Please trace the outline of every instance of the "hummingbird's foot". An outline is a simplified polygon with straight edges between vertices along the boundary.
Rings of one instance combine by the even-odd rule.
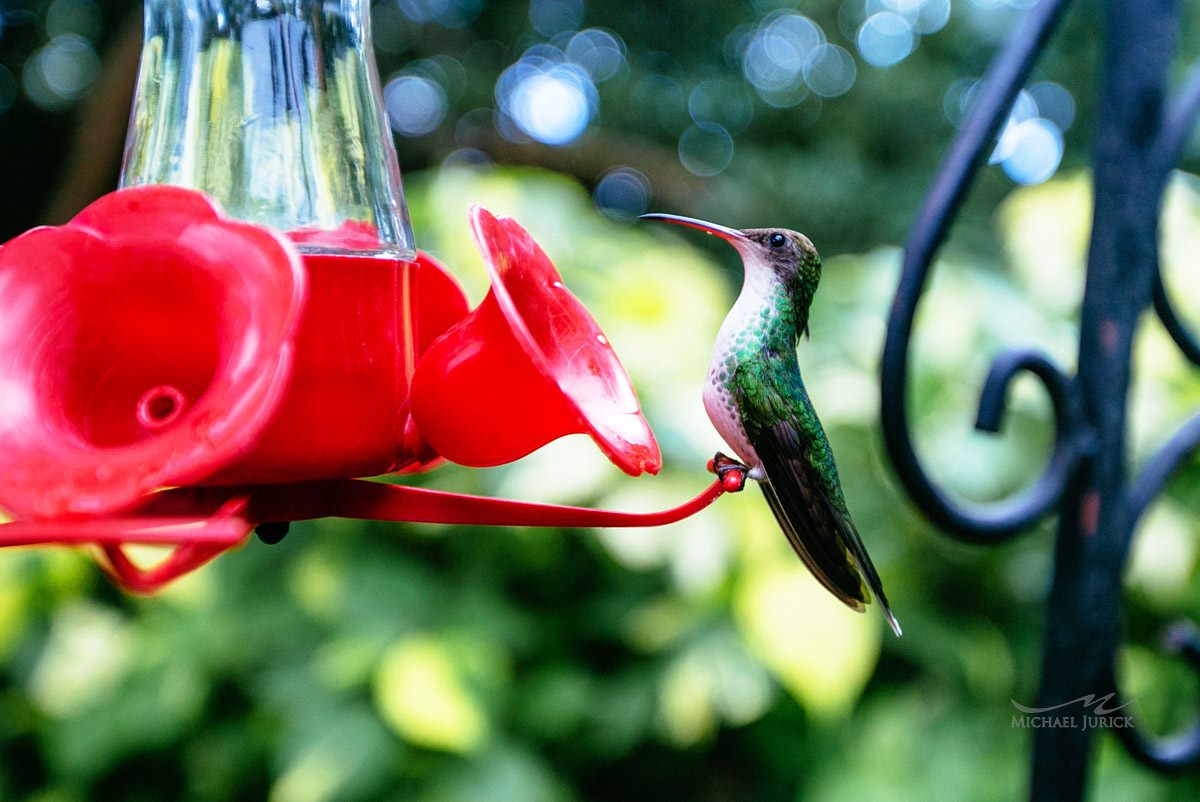
[[[744,488],[750,468],[744,464],[728,456],[721,452],[717,452],[715,456],[708,462],[708,470],[719,477],[726,492],[739,492]]]

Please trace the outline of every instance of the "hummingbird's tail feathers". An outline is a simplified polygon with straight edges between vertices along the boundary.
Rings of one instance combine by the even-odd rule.
[[[885,605],[881,605],[889,625],[895,636],[899,638],[903,636],[903,630],[898,620],[890,609],[890,608]]]
[[[845,541],[864,578],[877,598],[891,628],[897,639],[904,633],[888,602],[887,594],[883,592],[883,582],[868,554],[862,538],[858,533],[858,529],[850,519],[850,515],[837,510],[830,503],[829,507]]]
[[[833,509],[833,516],[854,560],[872,592],[878,600],[891,629],[897,637],[902,637],[902,629],[891,609],[880,578],[853,523],[848,515]]]

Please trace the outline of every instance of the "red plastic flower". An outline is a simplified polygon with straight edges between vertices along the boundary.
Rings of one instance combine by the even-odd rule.
[[[162,487],[197,482],[250,447],[275,410],[292,364],[292,342],[306,295],[305,272],[295,249],[270,230],[226,219],[204,194],[171,186],[150,186],[114,192],[93,203],[65,226],[34,229],[0,247],[0,507],[23,518],[112,513],[138,504],[146,494]]]

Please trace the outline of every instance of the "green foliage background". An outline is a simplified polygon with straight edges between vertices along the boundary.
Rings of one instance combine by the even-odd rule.
[[[738,78],[719,47],[720,37],[777,4],[607,4],[587,3],[585,24],[609,26],[627,41],[631,67],[601,88],[599,119],[582,141],[568,148],[506,145],[461,123],[490,100],[496,72],[533,40],[524,2],[489,2],[465,29],[418,26],[380,48],[384,75],[424,56],[456,54],[467,69],[447,122],[427,138],[398,141],[418,242],[453,268],[476,303],[487,286],[466,229],[466,206],[477,202],[526,224],[600,322],[629,369],[667,458],[662,476],[633,480],[617,472],[585,438],[568,438],[508,467],[477,471],[446,465],[414,482],[461,491],[628,509],[660,508],[690,496],[707,481],[702,464],[720,446],[698,400],[711,340],[737,289],[735,255],[687,233],[615,222],[597,212],[587,190],[608,166],[632,163],[652,177],[657,208],[742,225],[787,224],[807,231],[827,258],[801,365],[838,457],[848,500],[907,633],[892,639],[876,610],[858,617],[827,597],[794,559],[756,492],[733,496],[686,523],[647,531],[562,531],[377,525],[335,520],[299,525],[276,547],[254,541],[151,599],[118,593],[79,551],[0,552],[0,798],[57,802],[89,799],[750,800],[1010,799],[1023,793],[1031,733],[1012,726],[1012,701],[1033,702],[1052,548],[1049,525],[994,549],[962,546],[931,528],[901,495],[883,456],[878,429],[877,365],[904,231],[951,131],[940,101],[951,80],[980,73],[1009,17],[986,29],[961,13],[898,68],[859,67],[859,82],[846,97],[794,110],[757,106],[728,171],[708,180],[689,176],[673,161],[678,112],[629,101],[636,79],[659,70],[688,86],[708,77]],[[918,319],[913,421],[922,453],[939,479],[969,499],[997,499],[1031,481],[1053,436],[1048,404],[1034,384],[1017,383],[1004,435],[991,438],[969,428],[989,358],[1005,345],[1039,343],[1071,365],[1090,206],[1086,163],[1097,21],[1077,12],[1040,67],[1074,91],[1081,110],[1060,176],[1043,186],[1016,191],[994,168],[986,171],[938,268]],[[1196,716],[1197,679],[1158,648],[1165,623],[1200,613],[1195,583],[1198,470],[1182,472],[1140,533],[1126,580],[1127,641],[1120,669],[1138,716],[1163,733]],[[1139,461],[1200,401],[1200,383],[1150,318],[1138,342],[1132,442]],[[1163,253],[1176,294],[1200,317],[1200,280],[1193,269],[1200,196],[1193,178],[1177,178],[1167,206]],[[1094,797],[1101,799],[1186,799],[1200,792],[1195,776],[1166,781],[1141,770],[1107,734],[1098,736]],[[62,158],[62,142],[16,148],[72,110],[40,111],[21,101],[0,119],[6,161]],[[7,233],[31,224],[55,184],[50,169],[4,200]],[[38,37],[36,25],[0,37],[0,60],[14,70]],[[497,163],[477,168],[440,165],[459,146],[479,147]],[[835,31],[837,5],[814,1],[801,9]],[[101,49],[129,5],[106,3]]]

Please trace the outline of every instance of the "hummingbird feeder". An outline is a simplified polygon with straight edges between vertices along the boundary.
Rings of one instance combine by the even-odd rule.
[[[627,513],[463,495],[362,479],[431,469],[444,459],[475,467],[507,464],[566,434],[587,433],[615,465],[631,476],[659,472],[662,457],[627,374],[593,318],[565,285],[548,257],[519,224],[475,206],[468,221],[493,282],[489,294],[474,311],[447,268],[415,249],[372,54],[366,1],[146,0],[143,50],[120,189],[92,203],[65,226],[36,228],[0,246],[0,506],[13,520],[0,525],[0,546],[94,544],[106,569],[127,589],[148,593],[241,542],[259,525],[334,516],[394,521],[537,526],[655,526],[686,518],[745,481],[738,465],[717,465],[721,477],[689,502],[659,513]],[[173,545],[168,557],[148,568],[135,565],[125,550],[131,544]]]

